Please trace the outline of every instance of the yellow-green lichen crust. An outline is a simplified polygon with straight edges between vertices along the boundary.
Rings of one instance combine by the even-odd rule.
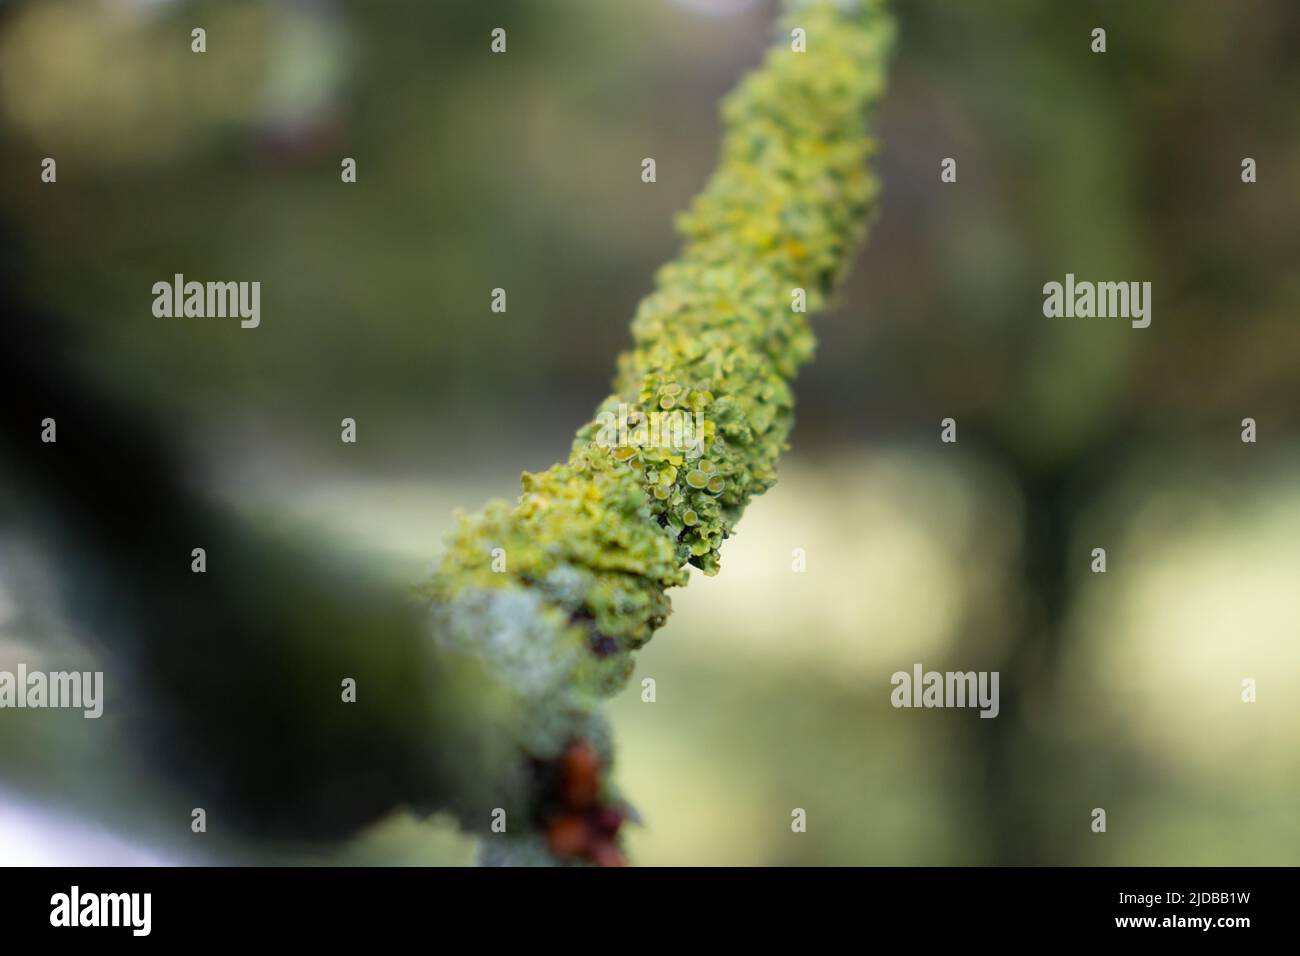
[[[716,574],[721,547],[752,497],[770,488],[793,421],[792,378],[815,349],[807,316],[822,310],[863,235],[879,187],[866,166],[875,146],[866,124],[866,109],[883,91],[892,25],[877,1],[808,0],[789,4],[764,66],[744,79],[723,105],[724,136],[720,166],[676,227],[685,240],[679,257],[658,271],[654,291],[640,304],[632,324],[634,347],[619,357],[614,392],[577,432],[568,460],[539,473],[525,473],[517,505],[493,501],[479,514],[463,517],[429,590],[434,599],[435,633],[442,644],[486,658],[518,692],[518,742],[537,758],[550,755],[591,722],[598,699],[623,687],[632,669],[631,655],[665,620],[671,608],[664,590],[687,583],[686,564]],[[612,448],[599,440],[601,427],[621,408],[644,412],[672,409],[704,417],[703,454],[693,458],[678,449],[651,446]],[[791,50],[791,30],[805,30],[807,53]],[[794,310],[796,288],[806,297],[806,313]]]

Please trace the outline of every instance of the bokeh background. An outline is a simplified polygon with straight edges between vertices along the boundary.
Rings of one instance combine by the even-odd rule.
[[[750,508],[716,578],[697,576],[609,709],[619,744],[618,778],[645,821],[628,836],[632,859],[644,864],[1294,864],[1300,861],[1300,110],[1300,7],[1288,0],[1064,3],[901,0],[890,90],[877,118],[883,201],[870,238],[833,312],[818,319],[819,356],[798,381],[799,420],[778,486]],[[155,425],[194,483],[246,521],[283,528],[352,573],[402,592],[428,575],[456,509],[518,492],[518,471],[548,466],[605,393],[635,305],[676,246],[671,219],[702,186],[717,156],[719,99],[764,53],[775,5],[741,0],[324,1],[11,0],[0,4],[0,192],[6,293],[60,326],[62,367]],[[474,846],[445,819],[395,812],[347,840],[291,845],[250,841],[216,826],[206,842],[190,838],[188,811],[168,823],[166,781],[133,771],[135,742],[111,717],[0,712],[0,862],[223,862],[469,863]],[[41,537],[20,507],[0,513],[0,669],[86,660],[97,634],[61,597],[75,538]],[[931,669],[1001,671],[1001,716],[891,708],[889,676],[918,662]],[[190,278],[262,281],[262,324],[153,318],[151,285],[180,271]],[[1043,318],[1041,286],[1070,272],[1082,279],[1152,282],[1153,323]],[[489,32],[507,27],[508,54],[488,55]],[[43,157],[58,159],[57,185],[39,183]],[[358,421],[358,444],[339,443],[341,418]],[[341,158],[357,158],[358,183],[340,183]],[[208,53],[190,53],[191,27],[206,28]],[[942,158],[958,159],[958,183],[940,183]],[[957,444],[939,443],[942,418],[957,419]],[[492,288],[508,289],[508,313],[489,311]],[[1108,53],[1089,51],[1093,27],[1108,29]],[[1092,548],[1107,549],[1108,573],[1089,572]],[[808,833],[791,833],[791,808],[807,809]],[[1107,809],[1108,833],[1090,832],[1092,808]],[[1259,182],[1241,183],[1242,158],[1257,160]],[[658,183],[639,181],[645,156],[657,159]],[[1258,703],[1240,701],[1242,678],[1258,681]],[[1258,421],[1258,443],[1239,440],[1245,416]],[[641,702],[639,681],[656,679],[657,702]],[[807,572],[791,573],[792,548],[806,549]]]

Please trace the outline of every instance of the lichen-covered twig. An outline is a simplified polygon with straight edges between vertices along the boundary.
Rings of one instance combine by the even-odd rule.
[[[620,862],[616,835],[626,807],[608,779],[612,750],[596,704],[624,685],[633,668],[632,652],[644,644],[670,613],[666,589],[687,583],[686,564],[716,574],[720,550],[751,498],[770,487],[792,424],[791,380],[815,348],[806,314],[821,311],[863,235],[878,187],[866,165],[874,146],[866,125],[866,109],[883,91],[892,26],[879,0],[802,0],[790,3],[764,67],[748,76],[723,105],[724,137],[720,167],[677,226],[686,240],[679,258],[664,267],[633,320],[634,349],[620,356],[615,391],[577,433],[569,459],[539,474],[525,473],[518,505],[495,502],[461,522],[430,588],[435,638],[440,648],[480,659],[504,687],[502,729],[518,752],[515,767],[501,785],[507,830],[485,837],[484,859],[497,862],[560,861]],[[660,440],[647,426],[656,413],[687,411],[701,426],[688,445]],[[487,834],[490,821],[485,817],[466,823]]]

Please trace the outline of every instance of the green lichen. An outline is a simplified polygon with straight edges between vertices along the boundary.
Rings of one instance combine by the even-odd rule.
[[[576,734],[589,732],[597,700],[623,687],[632,669],[631,652],[643,645],[670,614],[666,589],[686,584],[688,563],[711,575],[719,570],[720,550],[752,497],[770,488],[794,419],[790,381],[815,348],[807,316],[822,310],[862,237],[879,186],[866,167],[875,145],[867,130],[865,110],[883,92],[885,56],[893,28],[877,0],[804,0],[789,7],[764,66],[746,78],[723,104],[724,137],[720,167],[676,226],[686,242],[678,258],[659,270],[654,291],[640,304],[632,324],[634,347],[619,357],[615,391],[577,432],[568,460],[540,473],[525,473],[517,505],[493,501],[480,514],[464,517],[428,590],[434,599],[435,633],[440,643],[487,659],[517,691],[517,740],[533,759],[551,758]],[[700,415],[703,425],[698,446],[686,448],[634,439],[611,446],[609,424],[621,414],[635,425],[662,414]],[[806,30],[807,53],[791,51],[790,30]],[[795,289],[804,291],[806,314],[792,308]]]

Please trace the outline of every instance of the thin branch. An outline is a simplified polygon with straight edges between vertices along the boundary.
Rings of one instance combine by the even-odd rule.
[[[791,381],[815,347],[807,316],[822,310],[863,237],[879,186],[866,166],[873,149],[865,111],[883,92],[892,25],[878,0],[790,2],[766,61],[723,103],[724,135],[720,167],[677,225],[686,242],[678,258],[659,271],[655,291],[640,304],[632,326],[635,348],[619,357],[616,390],[578,431],[568,460],[540,473],[523,475],[523,493],[514,507],[498,500],[462,522],[428,591],[434,599],[434,634],[440,648],[477,658],[509,688],[501,722],[519,750],[523,805],[506,807],[506,831],[493,833],[486,818],[463,822],[487,833],[483,851],[487,862],[575,861],[619,863],[617,833],[628,808],[609,781],[613,745],[596,705],[625,685],[633,669],[633,656],[671,612],[666,589],[687,584],[686,564],[716,574],[721,549],[751,498],[770,488],[793,421]]]

